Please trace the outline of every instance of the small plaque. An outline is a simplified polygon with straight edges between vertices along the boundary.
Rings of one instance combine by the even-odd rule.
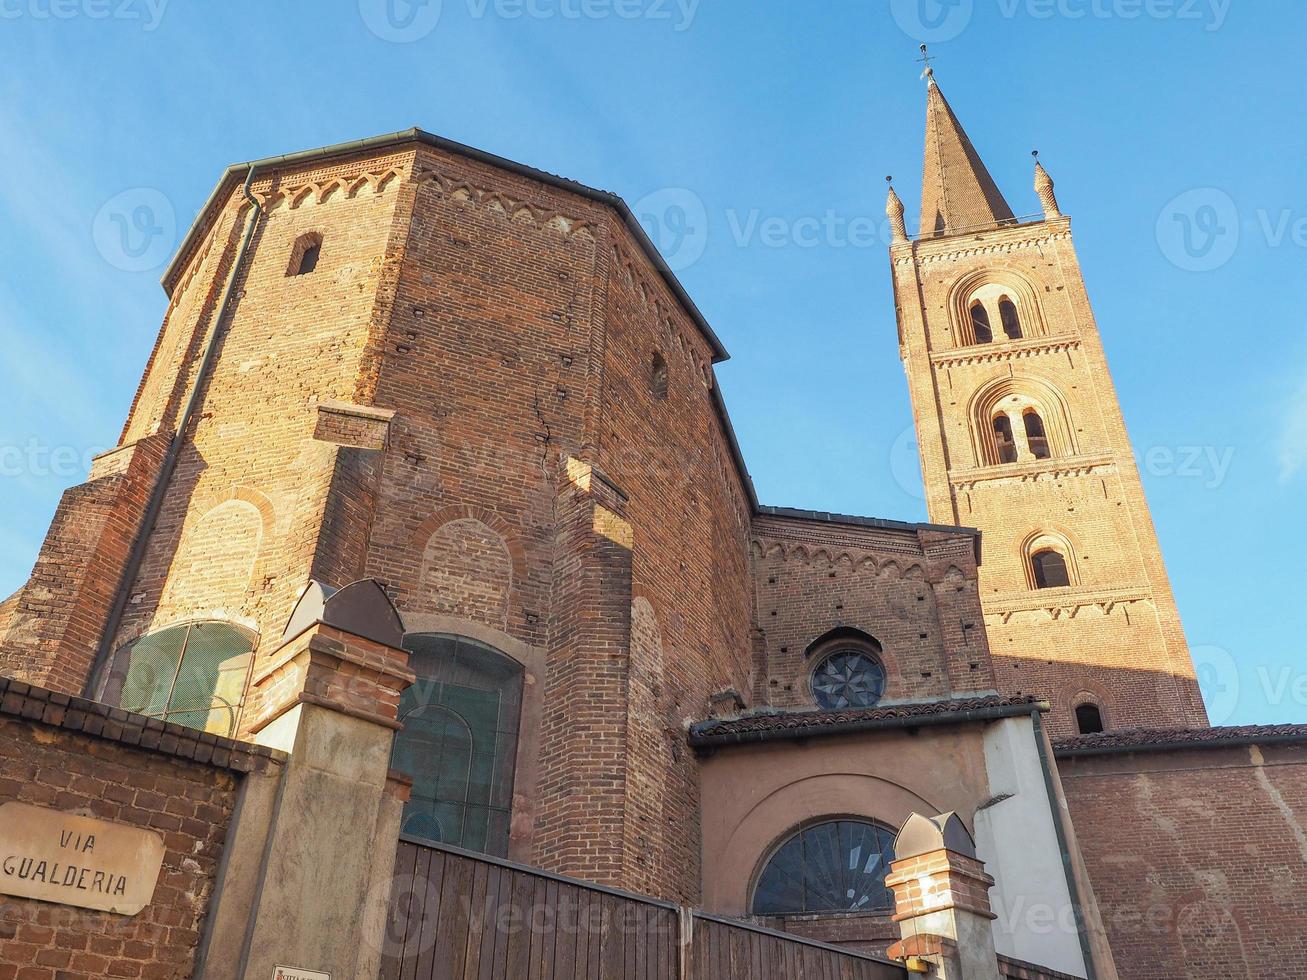
[[[330,975],[327,973],[283,966],[276,966],[273,980],[330,980]]]
[[[133,916],[150,903],[160,873],[165,847],[157,832],[17,802],[0,804],[0,894]]]

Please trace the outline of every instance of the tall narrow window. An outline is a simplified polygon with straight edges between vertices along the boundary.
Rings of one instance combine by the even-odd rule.
[[[1080,734],[1091,734],[1103,732],[1104,726],[1100,710],[1096,704],[1086,702],[1079,705],[1075,708],[1075,715],[1077,727]]]
[[[999,414],[993,418],[993,424],[999,463],[1010,463],[1017,461],[1017,452],[1011,422],[1007,415]]]
[[[1050,549],[1037,552],[1031,558],[1034,581],[1037,588],[1042,589],[1068,586],[1070,582],[1068,569],[1065,557],[1056,551]]]
[[[659,353],[654,353],[651,365],[650,384],[652,396],[659,401],[667,398],[669,381],[667,363]]]
[[[404,645],[410,652],[410,666],[418,678],[401,696],[398,719],[405,727],[396,735],[391,767],[412,776],[414,783],[409,803],[405,806],[402,827],[405,833],[499,856],[507,854],[524,671],[516,662],[490,647],[466,638],[432,633],[406,636]]]
[[[970,307],[970,312],[975,343],[990,343],[993,339],[993,334],[988,314],[983,304],[977,301]]]
[[[1003,331],[1008,339],[1015,340],[1022,338],[1022,330],[1017,310],[1013,302],[1008,297],[1002,297],[999,302],[999,308]]]
[[[141,638],[119,652],[105,689],[104,701],[129,711],[229,738],[235,734],[250,670],[255,637],[252,632],[225,622],[197,622],[164,629]]]
[[[288,276],[296,276],[308,274],[315,270],[319,260],[322,242],[321,234],[314,232],[300,236],[295,242],[286,274]]]
[[[1039,414],[1032,409],[1024,413],[1023,419],[1027,442],[1032,453],[1036,459],[1046,459],[1050,457],[1049,445],[1043,421]]]

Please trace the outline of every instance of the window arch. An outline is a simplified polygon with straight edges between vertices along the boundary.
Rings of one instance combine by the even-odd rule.
[[[252,665],[257,633],[225,621],[198,621],[173,626],[145,635],[118,651],[105,687],[103,700],[122,709],[229,738],[236,734]]]
[[[1016,306],[1008,296],[1004,295],[999,300],[1000,317],[1005,336],[1010,340],[1022,339],[1023,335],[1019,315]]]
[[[1100,733],[1105,730],[1101,710],[1098,705],[1092,702],[1082,702],[1075,707],[1074,711],[1077,729],[1080,734],[1091,734]]]
[[[650,385],[651,393],[656,400],[666,400],[668,394],[669,382],[668,365],[660,353],[655,352],[652,357],[650,377]]]
[[[1003,463],[1041,460],[1076,455],[1076,440],[1065,399],[1050,383],[1036,377],[1000,376],[981,386],[972,397],[969,409],[977,466],[990,466]]]
[[[391,765],[415,779],[410,799],[405,806],[402,823],[403,832],[498,856],[507,855],[523,686],[523,669],[516,661],[486,644],[464,637],[445,634],[410,634],[403,639],[417,680],[401,696],[398,719],[404,726],[395,739]]]
[[[319,232],[309,232],[299,237],[294,244],[286,274],[288,276],[297,276],[312,273],[316,268],[320,256],[323,237]]]
[[[1010,341],[1048,334],[1043,319],[1040,298],[1043,286],[1038,286],[1023,274],[1011,269],[982,268],[963,276],[952,285],[948,305],[954,341],[959,347],[982,342],[973,331],[974,312],[978,306],[982,311],[992,338],[994,329],[1002,328],[1001,340]]]
[[[970,318],[972,330],[972,338],[974,343],[981,344],[991,343],[993,339],[993,333],[988,313],[983,304],[978,300],[972,303],[970,309]]]
[[[771,853],[757,879],[751,902],[751,915],[776,916],[822,913],[888,912],[894,907],[893,896],[884,881],[893,858],[894,832],[883,825],[855,818],[843,818],[815,823],[793,834]]]

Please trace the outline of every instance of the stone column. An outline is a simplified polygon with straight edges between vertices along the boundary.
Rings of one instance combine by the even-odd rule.
[[[407,782],[389,770],[400,695],[413,682],[398,616],[377,583],[365,580],[335,592],[313,584],[292,617],[285,641],[256,671],[251,692],[252,740],[290,753],[278,786],[242,807],[217,896],[200,977],[268,980],[279,966],[326,973],[335,978],[375,978],[380,967],[385,918]]]
[[[895,859],[885,883],[894,891],[896,910],[893,920],[899,923],[902,940],[890,947],[888,955],[903,962],[910,971],[941,980],[999,980],[1001,976],[990,923],[995,919],[987,893],[994,883],[976,856],[972,839],[956,814],[948,813],[931,818],[915,813],[907,820],[895,843]]]

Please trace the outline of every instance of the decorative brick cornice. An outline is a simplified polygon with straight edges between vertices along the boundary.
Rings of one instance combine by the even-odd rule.
[[[946,849],[939,850],[894,861],[884,883],[894,892],[896,910],[892,920],[899,922],[956,908],[990,920],[998,917],[991,909],[988,893],[995,883],[994,878],[985,872],[983,863],[975,858]]]
[[[1042,460],[1033,460],[975,468],[955,470],[950,474],[951,485],[958,490],[971,490],[985,483],[1006,482],[1030,483],[1040,481],[1098,474],[1116,469],[1116,459],[1110,452],[1058,457]]]
[[[998,342],[959,349],[953,349],[932,353],[930,357],[931,363],[939,367],[1002,362],[1033,357],[1037,355],[1059,353],[1078,349],[1083,345],[1079,337],[1063,336],[1059,337],[1033,337],[1017,342]]]
[[[288,758],[284,753],[269,748],[215,735],[126,711],[102,703],[49,690],[0,676],[0,716],[11,717],[137,749],[240,773],[260,772],[281,764]]]
[[[1151,591],[1144,587],[1131,587],[1120,589],[1087,589],[1074,586],[995,596],[984,601],[987,622],[1007,623],[1015,613],[1041,611],[1056,619],[1066,616],[1073,618],[1086,608],[1096,608],[1105,615],[1110,615],[1117,606],[1154,600]]]

